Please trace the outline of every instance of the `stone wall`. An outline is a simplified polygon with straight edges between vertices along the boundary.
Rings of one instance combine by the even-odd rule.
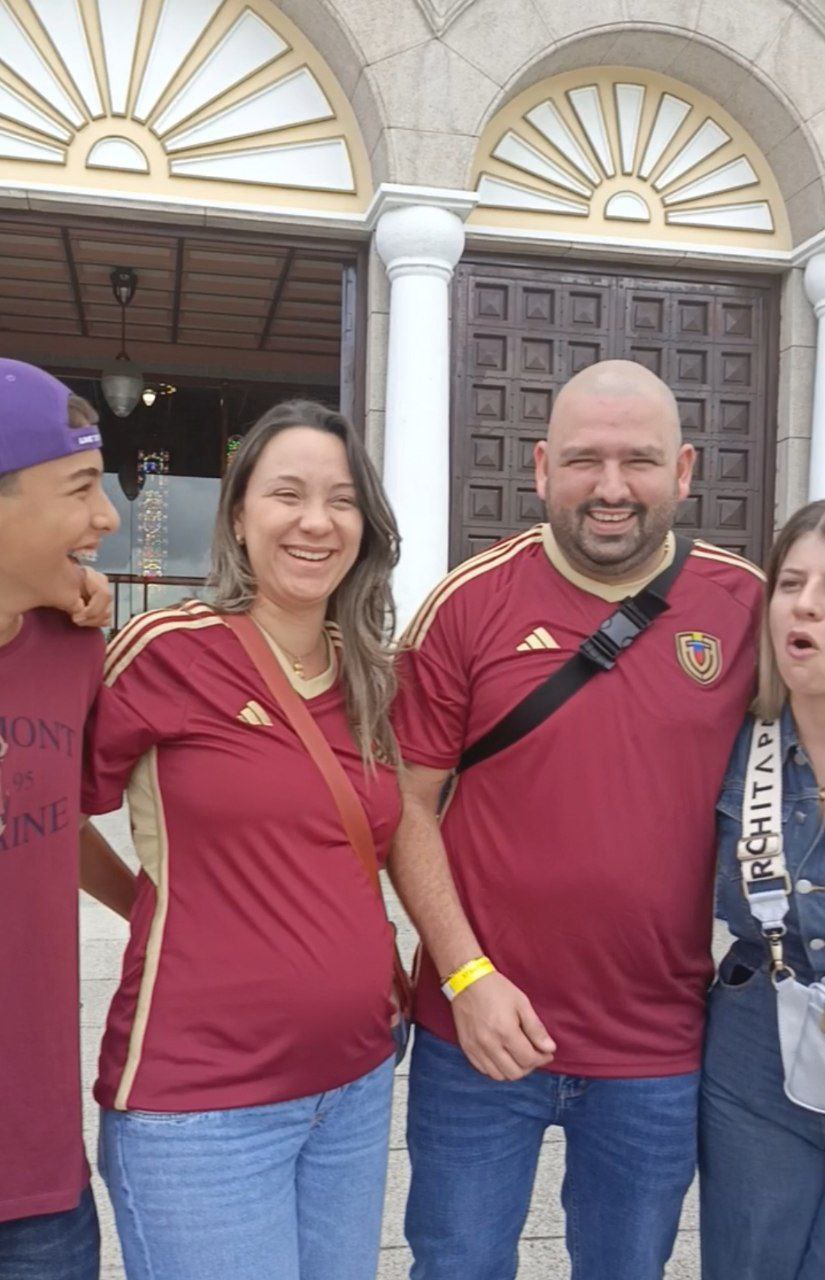
[[[783,280],[779,342],[779,373],[777,419],[775,514],[774,525],[777,530],[796,509],[807,501],[808,462],[810,447],[813,385],[815,361],[816,329],[812,306],[805,295],[801,268],[793,268]]]

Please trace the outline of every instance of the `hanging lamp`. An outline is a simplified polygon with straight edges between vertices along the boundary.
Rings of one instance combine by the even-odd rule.
[[[121,350],[117,357],[105,367],[102,373],[101,388],[104,399],[114,415],[124,419],[135,409],[144,387],[144,379],[141,370],[129,357],[126,351],[126,309],[132,300],[137,286],[137,276],[134,270],[128,267],[115,267],[109,275],[114,295],[121,309]]]

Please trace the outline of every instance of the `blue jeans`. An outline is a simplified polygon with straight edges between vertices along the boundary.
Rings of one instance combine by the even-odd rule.
[[[128,1280],[337,1280],[374,1280],[378,1256],[387,1158],[393,1070],[391,1059],[357,1081],[326,1093],[270,1105],[195,1113],[102,1112],[99,1165],[112,1199]]]
[[[566,1168],[562,1192],[573,1280],[660,1280],[677,1232],[682,1203],[695,1171],[698,1074],[646,1079],[591,1079],[535,1072],[519,1082],[496,1082],[476,1072],[458,1048],[417,1028],[411,1062],[408,1137],[413,1174],[405,1228],[415,1259],[410,1275],[416,1280],[514,1280],[518,1264],[518,1241],[528,1211],[542,1139],[548,1125],[561,1124],[566,1136]]]
[[[776,998],[766,971],[737,969],[736,955],[726,957],[710,997],[700,1112],[700,1140],[702,1280],[822,1280],[825,1275],[825,1117],[793,1104],[784,1094],[776,1015]]]
[[[100,1264],[100,1240],[97,1214],[91,1189],[86,1187],[76,1209],[0,1222],[0,1277],[4,1280],[98,1280]]]

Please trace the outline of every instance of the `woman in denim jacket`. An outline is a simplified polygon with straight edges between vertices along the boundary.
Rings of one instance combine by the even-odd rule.
[[[825,1276],[825,1116],[792,1103],[784,1093],[777,1024],[776,995],[769,976],[769,949],[743,895],[735,847],[742,833],[742,807],[752,723],[749,716],[736,742],[718,806],[719,857],[717,879],[717,912],[736,939],[721,964],[710,998],[702,1096],[700,1139],[702,1280],[823,1280]],[[798,511],[779,534],[768,564],[766,613],[761,638],[759,691],[754,708],[763,718],[781,717],[783,827],[784,851],[791,887],[783,958],[803,984],[825,977],[825,830],[822,805],[825,798],[825,501],[817,501]]]

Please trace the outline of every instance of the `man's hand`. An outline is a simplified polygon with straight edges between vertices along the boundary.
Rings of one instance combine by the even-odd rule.
[[[70,615],[73,622],[78,626],[99,628],[108,626],[112,623],[113,609],[113,592],[107,577],[98,571],[83,564],[80,591],[77,603]]]
[[[452,1003],[452,1010],[461,1048],[475,1069],[495,1080],[517,1080],[553,1060],[556,1047],[525,995],[503,975],[497,972],[479,979],[459,994]]]

